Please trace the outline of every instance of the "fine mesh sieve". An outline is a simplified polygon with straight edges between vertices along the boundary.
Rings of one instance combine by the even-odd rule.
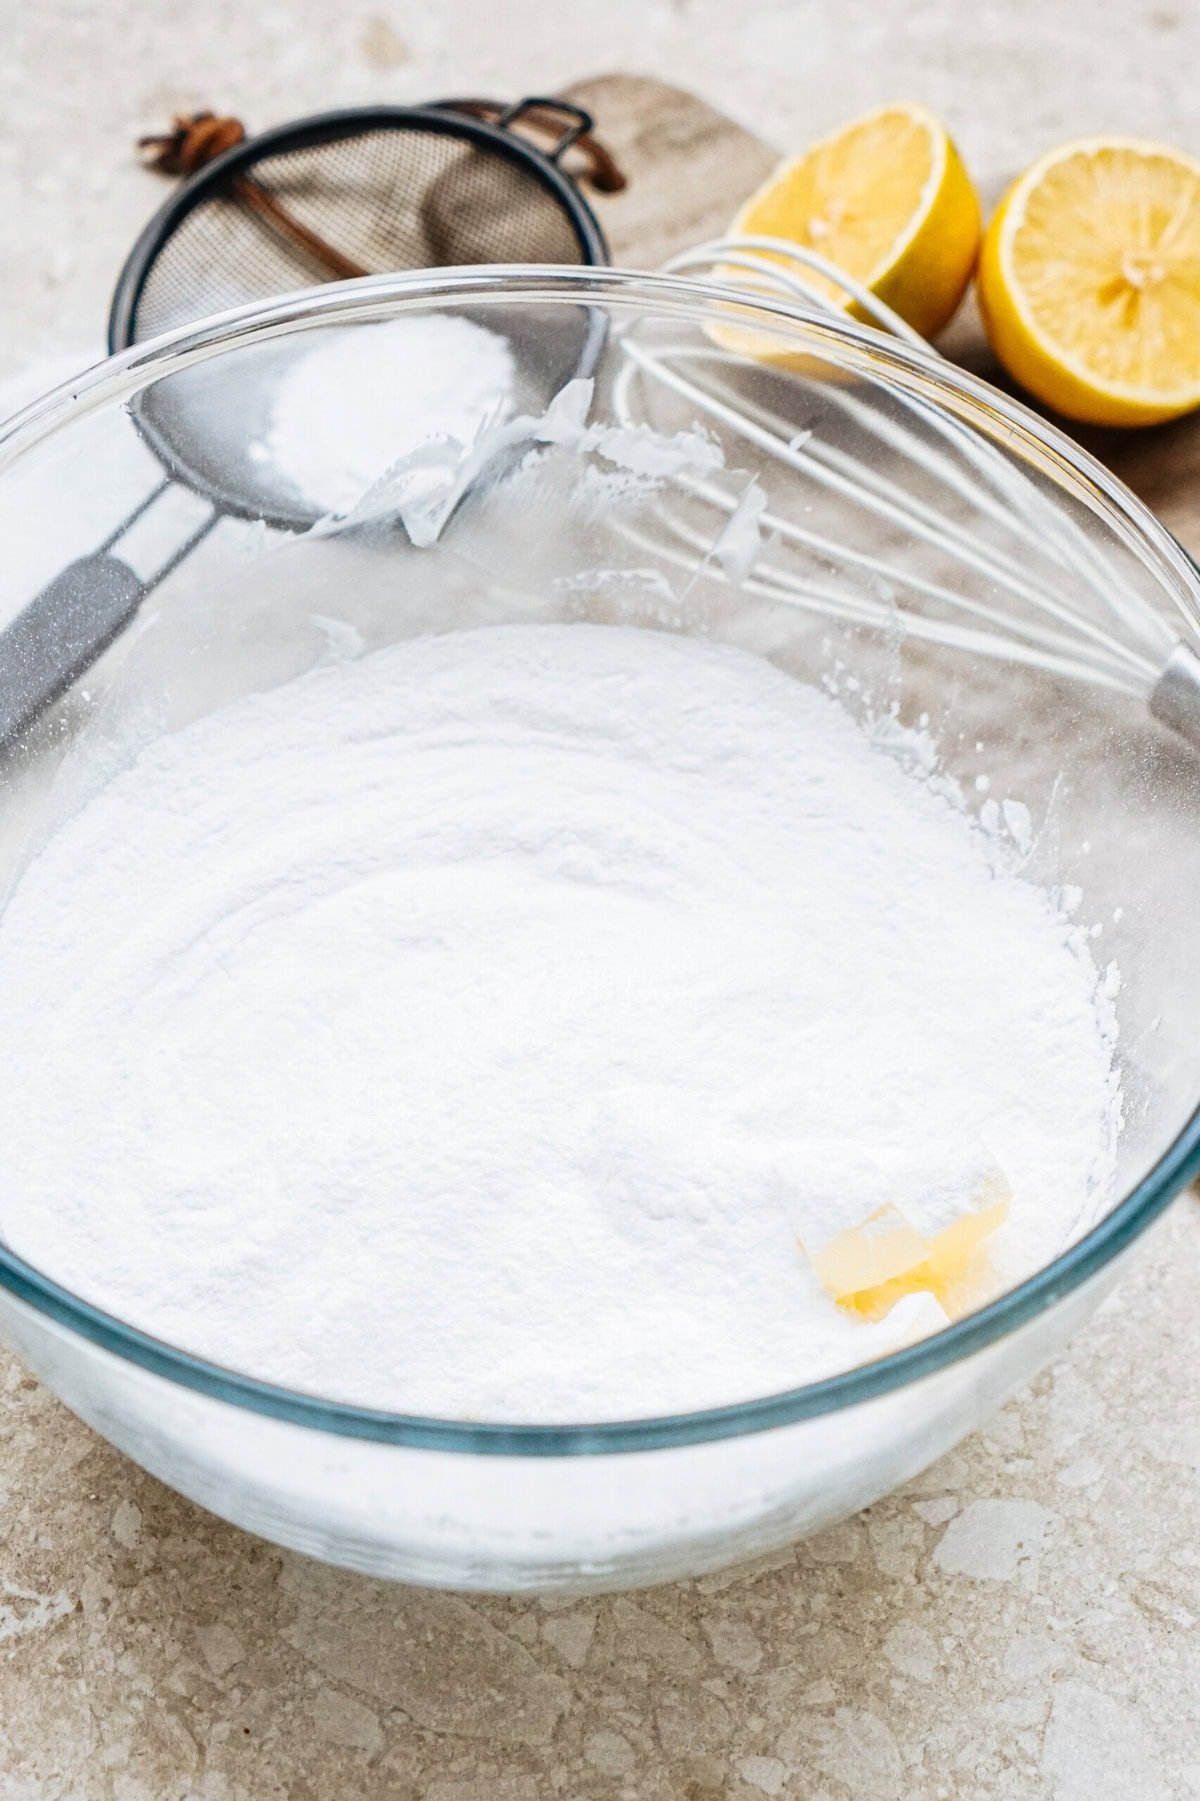
[[[557,162],[592,127],[589,115],[567,103],[534,99],[498,111],[495,123],[473,116],[486,102],[449,102],[430,107],[349,109],[280,127],[237,144],[197,173],[152,220],[134,248],[118,282],[109,323],[110,350],[120,349],[212,313],[309,285],[317,279],[453,265],[526,262],[584,265],[606,261],[605,242],[588,206]],[[282,343],[275,359],[258,354],[242,368],[234,357],[217,391],[209,373],[190,381],[185,374],[144,394],[136,421],[170,473],[230,513],[293,530],[307,529],[317,516],[270,463],[253,454],[266,435],[273,389],[298,347]],[[553,391],[595,361],[594,316],[583,309],[562,324],[550,358],[543,339],[536,355],[522,355],[520,314],[489,318],[490,328],[508,334],[516,366],[518,403],[543,407]],[[510,129],[525,117],[556,120],[556,143],[544,154]]]
[[[579,195],[553,163],[508,131],[438,109],[396,109],[389,118],[378,109],[337,114],[267,133],[238,147],[197,175],[151,222],[122,272],[110,319],[110,349],[117,350],[225,307],[306,286],[326,272],[303,242],[279,228],[278,217],[246,203],[248,181],[345,260],[348,274],[384,273],[438,266],[508,262],[587,264],[605,260],[599,230]]]
[[[200,115],[155,144],[162,168],[191,176],[141,233],[118,280],[109,318],[109,349],[119,351],[199,318],[326,280],[441,266],[498,263],[597,265],[608,260],[603,234],[562,161],[570,152],[594,186],[612,191],[623,179],[592,134],[591,116],[569,103],[535,96],[508,107],[474,99],[427,106],[355,108],[310,118],[245,139],[237,122]],[[165,469],[166,480],[109,533],[100,549],[65,568],[0,635],[0,744],[14,738],[83,672],[128,622],[143,600],[226,514],[291,531],[307,530],[321,514],[263,454],[276,384],[289,364],[316,341],[312,333],[283,341],[271,355],[223,358],[216,383],[211,368],[180,373],[144,391],[131,408],[134,423]],[[604,336],[599,315],[582,304],[556,322],[554,339],[527,343],[527,313],[488,311],[488,329],[508,336],[515,372],[513,404],[540,413],[565,382],[594,369]],[[124,536],[177,483],[211,503],[212,512],[145,578],[116,554]],[[544,151],[512,129],[519,124],[553,137]]]

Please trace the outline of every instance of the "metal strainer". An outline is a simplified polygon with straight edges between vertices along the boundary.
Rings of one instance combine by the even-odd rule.
[[[608,256],[596,219],[559,162],[581,138],[592,145],[590,115],[567,103],[533,98],[497,112],[495,123],[476,116],[489,102],[448,100],[435,106],[348,109],[279,127],[234,144],[206,166],[190,167],[212,136],[197,138],[186,120],[171,138],[143,141],[171,147],[158,155],[159,165],[193,175],[141,233],[119,278],[109,320],[109,348],[116,351],[231,304],[273,296],[319,280],[454,265],[518,262],[598,264]],[[558,119],[557,141],[544,153],[511,129],[520,121]],[[607,159],[601,168],[607,186],[614,179]]]
[[[119,277],[109,317],[109,349],[116,352],[207,315],[326,280],[439,266],[514,262],[595,266],[608,260],[602,231],[562,161],[572,151],[596,187],[620,187],[621,175],[593,137],[591,116],[569,103],[535,96],[508,107],[471,99],[428,106],[358,108],[312,117],[241,141],[227,131],[215,159],[197,167],[214,147],[213,128],[240,128],[235,121],[181,121],[160,164],[191,177],[153,217],[137,241]],[[251,380],[235,355],[225,359],[218,392],[210,369],[181,373],[141,393],[132,411],[137,427],[166,472],[166,479],[112,531],[98,550],[66,567],[0,634],[0,744],[9,740],[73,683],[120,632],[144,599],[225,515],[255,519],[282,530],[306,531],[320,515],[261,454],[277,379],[297,350],[282,342],[276,356],[256,355]],[[563,383],[594,368],[603,336],[596,315],[583,306],[563,317],[553,346],[540,331],[535,354],[522,355],[523,315],[488,313],[489,328],[508,334],[517,373],[514,401],[521,409],[541,411]],[[123,537],[177,483],[203,498],[213,508],[149,575],[139,575],[118,553]],[[553,135],[545,151],[511,129],[519,123]],[[187,127],[207,124],[192,141]]]

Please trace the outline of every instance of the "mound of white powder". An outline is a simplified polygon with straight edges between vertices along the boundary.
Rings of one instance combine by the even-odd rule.
[[[265,1379],[389,1409],[481,1418],[588,1419],[692,1408],[780,1390],[880,1353],[913,1330],[912,1302],[872,1327],[839,1312],[797,1248],[795,1230],[849,1224],[875,1206],[881,1170],[893,1203],[919,1222],[987,1146],[1013,1188],[996,1255],[1003,1276],[1025,1275],[1064,1246],[1101,1179],[1115,1102],[1110,1044],[1097,1009],[1095,971],[1042,890],[996,865],[978,828],[876,746],[831,700],[733,648],[621,628],[517,625],[427,638],[314,672],[158,741],[59,832],[26,871],[0,922],[0,1231],[16,1251],[78,1293],[172,1342]]]
[[[313,336],[311,347],[289,364],[272,399],[270,424],[261,452],[316,511],[349,511],[390,467],[424,443],[445,438],[469,448],[486,422],[503,417],[509,408],[516,365],[507,339],[463,317],[448,314],[409,316]]]

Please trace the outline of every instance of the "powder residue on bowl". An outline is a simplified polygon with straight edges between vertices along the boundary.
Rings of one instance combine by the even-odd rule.
[[[879,1354],[938,1321],[918,1294],[877,1320],[849,1317],[825,1291],[796,1240],[832,1235],[884,1204],[934,1231],[978,1168],[1001,1167],[1012,1201],[994,1240],[994,1279],[1013,1281],[1053,1258],[1103,1196],[1117,1106],[1111,1025],[1089,955],[1045,893],[1010,867],[951,797],[892,758],[831,699],[736,648],[620,627],[533,625],[448,632],[319,669],[156,741],[57,832],[28,867],[1,918],[0,1232],[16,1251],[75,1291],[169,1341],[262,1378],[382,1408],[455,1417],[574,1421],[684,1410],[779,1391]]]

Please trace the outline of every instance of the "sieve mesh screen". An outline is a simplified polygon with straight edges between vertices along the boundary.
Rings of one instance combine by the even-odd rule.
[[[148,271],[136,304],[130,339],[140,341],[205,314],[308,285],[327,276],[310,254],[251,204],[236,183],[249,177],[300,223],[370,274],[478,263],[519,262],[579,264],[591,260],[575,224],[556,192],[532,169],[466,137],[410,126],[380,129],[267,155],[190,210],[164,242]]]

